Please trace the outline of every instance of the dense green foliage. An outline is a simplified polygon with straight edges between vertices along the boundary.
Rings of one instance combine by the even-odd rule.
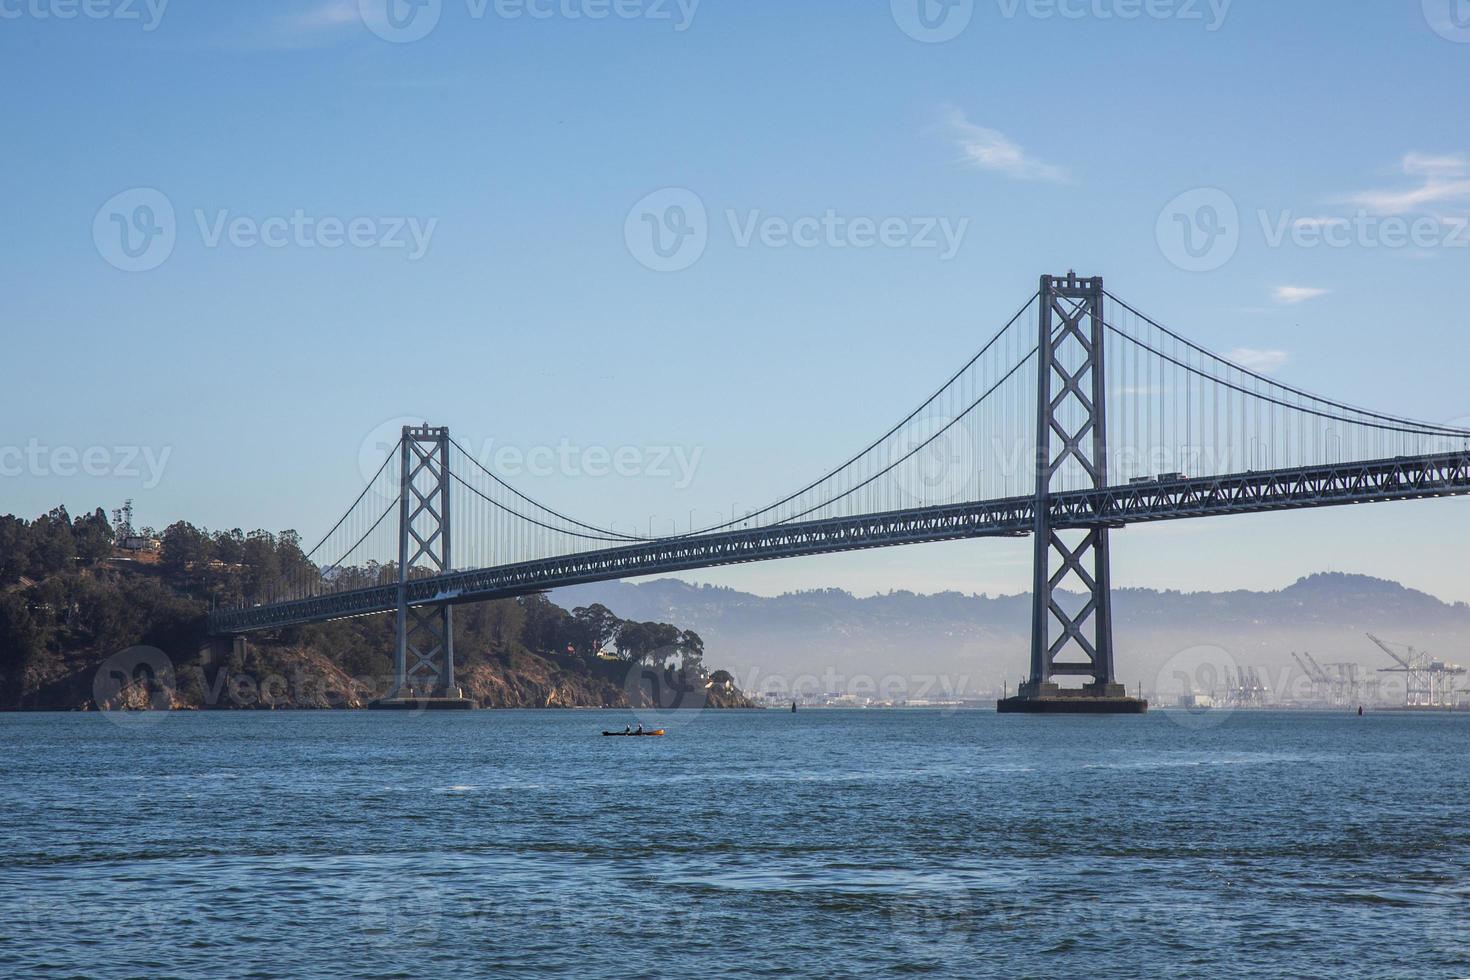
[[[33,521],[0,516],[0,707],[34,706],[72,701],[101,660],[135,644],[158,647],[179,666],[203,662],[201,651],[209,646],[203,619],[211,603],[227,604],[269,592],[271,585],[304,570],[316,575],[303,553],[296,532],[211,532],[179,520],[159,534],[159,551],[124,552],[113,543],[132,529],[112,526],[101,509],[75,518],[59,507]],[[704,678],[703,642],[697,634],[663,623],[623,621],[600,604],[568,611],[537,595],[458,607],[455,618],[456,651],[462,667],[486,661],[513,669],[521,656],[550,657],[572,670],[612,657],[669,669],[676,659],[684,674]],[[350,676],[385,676],[391,671],[392,620],[385,615],[287,629],[270,636],[252,636],[251,645],[266,659],[287,649],[323,656]],[[385,568],[348,570],[367,581],[383,581]]]

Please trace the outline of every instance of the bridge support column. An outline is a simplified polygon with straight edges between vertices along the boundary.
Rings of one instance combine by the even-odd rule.
[[[1107,487],[1108,462],[1102,278],[1080,279],[1071,272],[1065,277],[1042,276],[1039,297],[1038,393],[1033,594],[1030,675],[1015,697],[998,702],[1001,713],[1142,713],[1148,702],[1129,697],[1114,676],[1108,527],[1058,528],[1052,525],[1049,508],[1055,490]],[[1057,677],[1082,677],[1088,680],[1081,688],[1062,688]]]
[[[408,586],[418,567],[433,575],[451,570],[449,436],[447,428],[404,426],[400,450],[400,493],[399,576],[395,631],[394,684],[387,697],[370,703],[374,709],[398,709],[473,708],[473,702],[465,698],[455,682],[452,608],[448,603],[409,605]]]

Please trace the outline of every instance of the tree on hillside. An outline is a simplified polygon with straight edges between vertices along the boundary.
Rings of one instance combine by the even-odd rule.
[[[528,649],[537,653],[564,652],[568,644],[574,641],[574,631],[572,617],[567,611],[553,604],[544,595],[536,594],[522,597],[519,602],[526,616],[520,635],[520,642]]]
[[[212,539],[212,544],[215,557],[229,565],[238,565],[244,561],[245,537],[240,528],[227,531],[216,531]]]
[[[0,593],[0,699],[8,702],[19,696],[23,688],[23,675],[27,666],[41,656],[44,646],[42,633],[34,622],[23,597],[13,594]]]
[[[588,656],[594,655],[612,641],[622,624],[622,620],[600,603],[587,607],[577,607],[572,613],[577,635],[575,642],[579,651]]]
[[[705,672],[703,661],[704,647],[704,642],[697,632],[690,630],[685,630],[680,633],[677,648],[681,656],[681,669],[689,674],[702,677]]]
[[[174,576],[181,576],[192,566],[205,564],[211,556],[211,544],[207,533],[184,521],[178,521],[165,528],[161,541],[161,558],[164,569]]]
[[[636,623],[626,621],[617,633],[616,645],[619,656],[636,663],[652,662],[663,667],[677,652],[681,630],[669,624],[650,622]]]
[[[455,616],[456,633],[484,637],[483,642],[489,646],[486,653],[506,663],[516,647],[524,629],[526,617],[524,608],[519,601],[506,600],[468,605]],[[468,651],[469,647],[461,643],[459,648]]]
[[[281,575],[289,581],[298,582],[310,580],[318,573],[317,569],[307,558],[301,546],[300,534],[293,530],[284,530],[276,537],[276,549]]]
[[[10,515],[0,517],[0,585],[7,585],[15,582],[28,571],[32,562],[32,537],[29,524],[25,521]]]
[[[247,594],[263,598],[269,595],[274,588],[280,584],[281,574],[280,564],[277,556],[274,536],[264,530],[254,530],[245,538],[242,553],[243,562],[247,567],[247,577],[246,590]]]
[[[37,520],[31,527],[33,546],[30,574],[36,577],[42,577],[70,570],[76,555],[76,548],[69,514],[64,506],[60,506]]]
[[[627,621],[620,626],[614,639],[616,652],[620,658],[634,662],[640,661],[650,647],[645,624]]]
[[[78,558],[89,563],[94,563],[108,558],[111,554],[113,535],[111,524],[103,509],[99,507],[92,514],[79,516],[73,523],[72,531]]]

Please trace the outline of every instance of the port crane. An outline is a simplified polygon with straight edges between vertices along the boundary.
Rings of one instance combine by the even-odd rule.
[[[1311,653],[1298,654],[1292,651],[1292,656],[1312,684],[1312,701],[1336,707],[1348,707],[1361,703],[1365,695],[1376,696],[1375,686],[1363,683],[1359,676],[1359,664],[1348,662],[1322,664]]]
[[[1367,637],[1395,662],[1395,666],[1378,669],[1380,673],[1400,673],[1406,675],[1406,707],[1453,707],[1455,702],[1455,678],[1466,673],[1465,667],[1432,658],[1429,653],[1405,644],[1389,643],[1370,633]]]
[[[1305,659],[1294,651],[1291,655],[1312,683],[1312,700],[1325,702],[1329,700],[1332,684],[1331,679],[1316,661],[1308,653]]]

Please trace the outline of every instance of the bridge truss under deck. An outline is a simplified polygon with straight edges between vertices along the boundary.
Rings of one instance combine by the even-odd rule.
[[[411,578],[402,587],[408,606],[467,603],[530,594],[564,586],[766,560],[950,540],[1027,535],[1035,529],[1036,500],[1029,496],[976,503],[919,508],[853,518],[829,519],[658,540],[537,561]],[[1140,523],[1401,500],[1470,495],[1470,453],[1454,453],[1255,472],[1145,484],[1054,493],[1047,498],[1048,524],[1052,529],[1118,528]],[[210,614],[209,629],[215,634],[235,634],[396,611],[400,587],[394,584]]]

